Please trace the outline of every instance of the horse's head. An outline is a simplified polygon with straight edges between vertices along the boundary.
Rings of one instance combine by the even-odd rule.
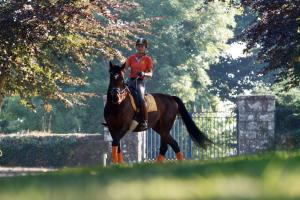
[[[112,102],[118,104],[120,104],[123,100],[125,97],[127,88],[124,82],[125,68],[125,62],[122,66],[116,65],[114,65],[111,61],[110,63],[110,67],[109,71],[110,75],[110,83],[109,92],[112,98]]]

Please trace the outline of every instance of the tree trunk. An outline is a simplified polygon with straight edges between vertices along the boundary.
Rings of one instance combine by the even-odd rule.
[[[5,77],[2,73],[2,75],[0,75],[0,113],[1,111],[2,105],[5,94],[4,88],[5,82]]]

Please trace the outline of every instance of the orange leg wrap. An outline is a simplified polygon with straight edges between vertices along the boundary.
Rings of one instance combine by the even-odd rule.
[[[184,157],[182,152],[178,152],[177,154],[176,152],[176,156],[177,160],[184,160]]]
[[[159,154],[157,158],[157,162],[160,163],[162,163],[165,159],[165,157],[163,155]]]
[[[118,163],[118,146],[112,146],[112,163],[115,163],[113,164]]]
[[[118,153],[118,163],[123,163],[124,162],[122,153]]]

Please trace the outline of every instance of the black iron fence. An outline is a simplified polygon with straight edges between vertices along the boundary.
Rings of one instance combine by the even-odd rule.
[[[171,134],[178,143],[186,159],[215,159],[225,157],[234,156],[238,154],[237,147],[238,147],[237,140],[236,117],[235,113],[219,112],[205,112],[201,113],[193,113],[192,115],[193,119],[201,131],[207,134],[210,139],[215,143],[206,149],[199,148],[191,139],[180,116],[177,118],[174,125],[171,131]],[[146,138],[146,160],[155,160],[159,153],[160,141],[160,136],[151,129],[147,131]],[[169,145],[166,157],[168,159],[175,159],[175,154]]]

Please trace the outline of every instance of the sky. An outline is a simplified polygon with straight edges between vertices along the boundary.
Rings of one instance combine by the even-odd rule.
[[[235,42],[237,43],[233,43],[229,46],[231,46],[226,52],[227,55],[231,55],[233,59],[236,59],[240,57],[245,57],[248,55],[244,54],[243,53],[243,49],[245,49],[246,45],[245,43],[241,43],[240,41],[239,43]]]

